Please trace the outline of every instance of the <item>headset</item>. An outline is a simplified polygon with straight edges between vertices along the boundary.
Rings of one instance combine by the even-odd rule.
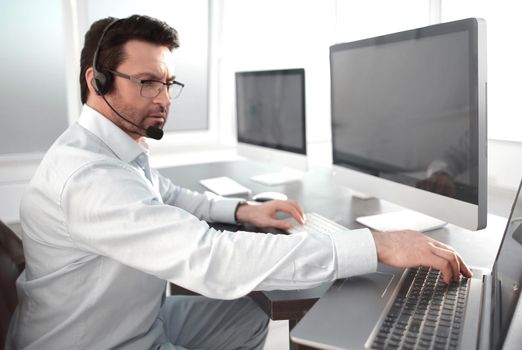
[[[98,95],[102,96],[109,92],[114,78],[112,73],[111,73],[106,70],[102,70],[98,69],[98,65],[99,55],[104,38],[111,27],[112,27],[118,22],[123,21],[123,19],[115,19],[106,26],[103,31],[98,41],[96,49],[93,58],[93,64],[92,64],[94,76],[92,82],[94,88],[97,94]]]

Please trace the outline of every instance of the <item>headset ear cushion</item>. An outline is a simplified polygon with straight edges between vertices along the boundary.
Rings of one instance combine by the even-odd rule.
[[[111,80],[111,76],[106,73],[107,72],[99,71],[95,71],[94,74],[93,81],[93,85],[97,94],[100,95],[104,95],[110,90]]]

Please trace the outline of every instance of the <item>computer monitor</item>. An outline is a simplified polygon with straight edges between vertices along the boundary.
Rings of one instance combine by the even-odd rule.
[[[305,104],[305,69],[282,69],[275,70],[237,72],[235,76],[236,88],[236,109],[238,153],[243,156],[260,161],[273,163],[301,171],[305,171],[307,167],[306,149]],[[285,172],[291,175],[292,171]]]
[[[480,229],[486,226],[487,211],[486,116],[486,45],[485,21],[471,18],[335,45],[330,48],[333,169],[335,181],[350,188],[428,215],[437,219],[470,229]],[[410,222],[403,218],[402,227],[407,228]]]

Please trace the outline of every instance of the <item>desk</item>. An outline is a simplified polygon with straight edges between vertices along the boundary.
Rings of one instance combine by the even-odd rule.
[[[382,213],[397,210],[397,206],[374,198],[367,200],[352,198],[350,190],[332,183],[329,171],[323,169],[307,172],[302,181],[276,186],[266,186],[250,180],[251,176],[279,170],[272,165],[250,161],[232,161],[172,167],[158,170],[165,176],[171,179],[174,183],[193,190],[204,191],[204,187],[199,184],[199,179],[221,176],[227,176],[252,190],[253,194],[265,191],[277,191],[286,193],[290,198],[298,200],[302,206],[305,212],[316,212],[339,223],[347,228],[354,229],[363,227],[354,220],[358,216]],[[433,238],[449,244],[457,248],[467,263],[472,266],[483,267],[492,266],[502,233],[485,230],[474,232],[462,229],[451,225],[429,233]],[[326,283],[319,287],[307,290],[254,292],[250,295],[272,320],[281,320],[288,319],[291,328],[301,319],[311,306],[320,298],[332,283]],[[506,219],[490,216],[488,220],[488,228],[503,226]],[[226,225],[218,228],[238,230],[237,226]],[[239,229],[254,230],[254,227],[240,227]],[[282,233],[275,229],[267,232]],[[296,344],[291,344],[291,348],[296,348]]]

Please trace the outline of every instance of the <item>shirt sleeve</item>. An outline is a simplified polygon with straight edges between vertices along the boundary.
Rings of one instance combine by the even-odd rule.
[[[98,162],[89,165],[76,172],[67,182],[62,192],[61,207],[64,213],[66,229],[72,241],[81,249],[111,258],[133,268],[172,282],[208,297],[224,299],[238,298],[254,290],[309,288],[334,279],[376,270],[376,254],[372,236],[367,229],[328,234],[317,234],[277,235],[260,233],[216,231],[184,208],[164,203],[137,172],[120,164],[108,162]]]
[[[164,203],[178,207],[187,211],[202,220],[209,222],[235,223],[235,211],[238,204],[243,199],[237,198],[227,198],[208,194],[204,194],[194,191],[189,190],[173,184],[171,180],[163,176],[157,171],[153,170],[158,182],[159,189]]]

